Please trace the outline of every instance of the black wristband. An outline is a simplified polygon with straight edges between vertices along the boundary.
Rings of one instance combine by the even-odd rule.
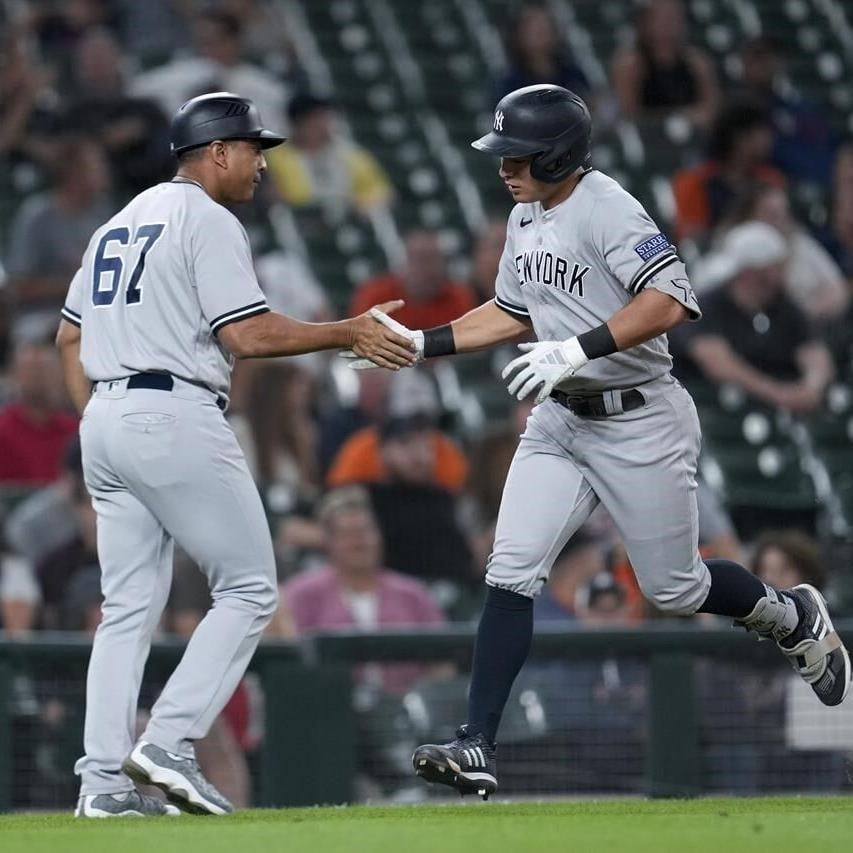
[[[578,336],[578,342],[586,355],[590,360],[610,355],[619,351],[608,325],[605,323],[593,329]]]
[[[449,323],[444,325],[424,330],[424,358],[455,354],[456,350],[452,327]]]

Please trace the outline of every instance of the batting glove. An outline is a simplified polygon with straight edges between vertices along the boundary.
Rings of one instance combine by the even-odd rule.
[[[424,334],[422,330],[411,330],[374,306],[369,311],[370,315],[377,321],[396,333],[407,338],[415,343],[415,363],[420,362],[424,357]],[[350,349],[339,352],[339,357],[350,360],[346,367],[355,370],[360,370],[376,368],[378,366],[368,359],[360,357]]]
[[[518,348],[525,354],[514,359],[503,370],[502,377],[506,380],[514,374],[507,387],[510,394],[522,400],[539,387],[534,403],[539,404],[549,396],[554,387],[566,378],[573,375],[589,361],[575,336],[565,341],[547,341],[519,344]]]

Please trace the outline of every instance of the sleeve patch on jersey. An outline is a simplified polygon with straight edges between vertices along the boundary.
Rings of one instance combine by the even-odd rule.
[[[223,327],[230,324],[259,314],[268,312],[270,310],[265,301],[260,301],[247,306],[227,312],[214,319],[210,324],[212,332],[215,334]]]
[[[671,248],[672,245],[665,235],[659,233],[635,246],[634,250],[644,262],[649,260],[664,251]]]
[[[526,318],[529,318],[529,313],[526,307],[516,305],[505,300],[495,295],[494,301],[497,306],[508,313]]]
[[[61,315],[65,320],[80,328],[82,324],[82,317],[78,314],[70,309],[66,306],[64,306],[61,311]]]

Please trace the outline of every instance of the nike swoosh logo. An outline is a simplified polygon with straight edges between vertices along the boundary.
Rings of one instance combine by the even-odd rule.
[[[528,219],[524,219],[522,218],[520,222],[520,227],[524,227],[532,223],[532,218]]]

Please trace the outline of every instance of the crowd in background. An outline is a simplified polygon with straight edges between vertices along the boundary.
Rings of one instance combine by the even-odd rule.
[[[0,625],[13,636],[44,628],[93,632],[99,620],[100,593],[94,515],[84,486],[75,417],[64,392],[52,342],[67,287],[93,231],[134,194],[175,172],[168,146],[168,118],[184,100],[202,92],[229,89],[254,99],[266,123],[291,137],[286,145],[267,153],[268,173],[256,202],[235,213],[249,225],[275,206],[315,204],[368,217],[406,205],[406,189],[395,186],[376,156],[343,131],[333,93],[311,91],[281,5],[263,0],[124,2],[75,0],[61,3],[0,4],[0,202],[8,226],[0,229],[0,489],[3,495],[0,590]],[[680,0],[655,0],[637,14],[635,37],[609,58],[609,86],[594,88],[544,4],[522,3],[507,25],[507,69],[482,87],[486,111],[506,92],[534,82],[556,82],[582,93],[601,122],[685,120],[705,143],[705,158],[672,173],[673,221],[659,224],[684,247],[706,319],[671,335],[677,376],[738,385],[757,400],[797,415],[820,410],[830,383],[850,380],[853,361],[853,144],[836,133],[826,106],[801,98],[785,72],[785,53],[767,39],[753,38],[740,45],[740,85],[723,87],[711,59],[693,44]],[[530,406],[507,405],[508,418],[472,434],[461,431],[442,405],[434,370],[345,372],[332,354],[237,365],[229,415],[267,508],[279,563],[282,608],[269,634],[284,638],[322,629],[428,626],[476,618],[503,480]],[[491,297],[505,232],[505,211],[498,211],[472,240],[463,278],[454,276],[436,231],[424,225],[406,231],[401,261],[352,288],[349,314],[390,299],[407,299],[397,319],[413,328],[439,326]],[[537,622],[629,625],[653,617],[638,592],[617,533],[603,510],[566,546],[536,607]],[[699,483],[702,552],[739,559],[754,553],[753,570],[776,585],[830,582],[807,534],[739,533],[713,490]],[[256,256],[257,274],[273,308],[306,320],[331,319],[340,311],[309,265],[282,249]],[[202,575],[179,553],[163,631],[188,636],[209,604]],[[399,697],[425,673],[418,666],[368,667],[358,676],[366,687]],[[242,686],[222,743],[251,744],[248,687]],[[818,226],[799,217],[791,192],[804,185],[825,196],[828,217]],[[594,667],[581,677],[599,709],[613,692],[613,671]],[[622,684],[619,693],[630,708],[638,693]]]

